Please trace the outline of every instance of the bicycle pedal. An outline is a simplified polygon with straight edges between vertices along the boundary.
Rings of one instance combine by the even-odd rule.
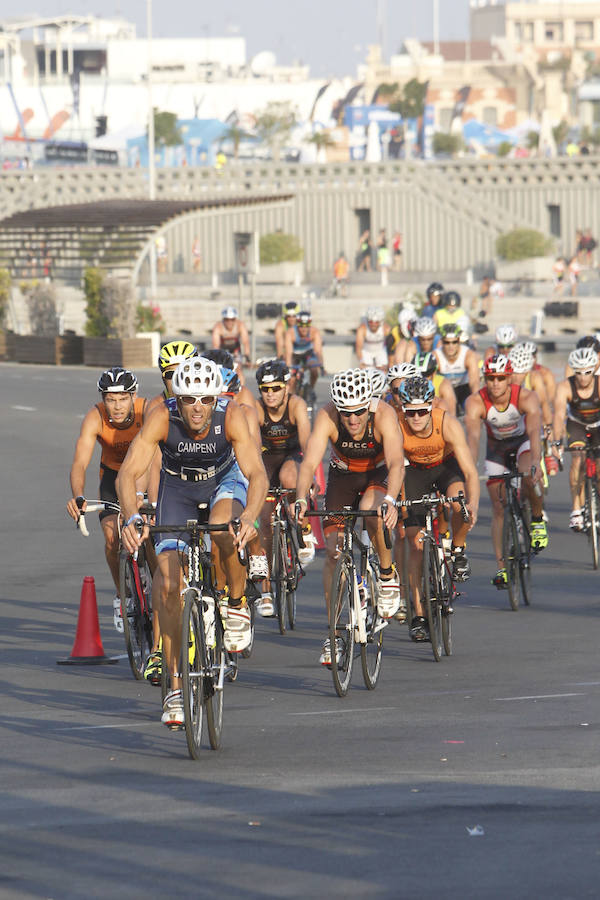
[[[176,724],[171,724],[167,726],[169,730],[173,732],[180,731],[184,730],[185,728],[184,724],[174,723]]]
[[[374,626],[373,633],[375,634],[387,627],[388,627],[390,620],[388,619],[380,619],[378,623]]]

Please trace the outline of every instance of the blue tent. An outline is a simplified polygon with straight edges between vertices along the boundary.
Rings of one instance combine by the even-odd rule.
[[[157,166],[179,166],[185,163],[191,165],[213,165],[221,142],[225,139],[230,127],[217,119],[182,119],[176,121],[183,139],[183,144],[172,147],[162,147],[157,145],[155,151],[155,158]],[[148,154],[147,137],[145,134],[127,141],[127,149],[128,165],[133,166],[139,165],[145,168],[148,164]]]

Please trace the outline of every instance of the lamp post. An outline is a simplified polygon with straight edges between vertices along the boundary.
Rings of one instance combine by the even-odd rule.
[[[152,0],[147,0],[146,8],[147,16],[147,46],[148,58],[147,79],[148,101],[148,178],[149,200],[153,202],[156,198],[155,146],[154,115],[152,92]],[[152,236],[149,251],[150,285],[151,298],[156,298],[157,286],[156,246]]]

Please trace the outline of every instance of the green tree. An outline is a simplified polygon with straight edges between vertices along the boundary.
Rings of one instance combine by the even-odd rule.
[[[398,113],[404,119],[418,118],[423,115],[427,90],[427,82],[420,82],[415,77],[403,85],[399,95],[389,104],[390,111]]]
[[[322,131],[313,133],[310,137],[306,138],[304,142],[312,144],[316,147],[318,155],[319,152],[335,145],[335,142],[327,129]],[[319,161],[319,156],[316,157]]]
[[[5,323],[5,319],[10,299],[11,285],[11,279],[9,270],[0,267],[0,330],[3,330]]]
[[[553,241],[542,233],[532,229],[519,228],[505,233],[499,236],[496,242],[496,250],[499,256],[508,261],[514,261],[548,255],[553,251]]]
[[[504,157],[508,156],[511,151],[513,146],[510,141],[503,141],[498,144],[497,150],[497,157]]]
[[[85,329],[86,335],[92,337],[104,337],[108,336],[111,324],[104,305],[102,293],[103,275],[100,269],[93,267],[87,267],[84,272],[84,294],[86,298],[86,313],[87,319]]]
[[[260,141],[268,146],[275,161],[279,160],[282,148],[288,140],[296,123],[296,116],[288,102],[270,102],[265,109],[257,113],[255,117],[255,129]]]
[[[259,252],[261,265],[269,265],[287,261],[301,261],[303,258],[303,250],[296,236],[283,233],[284,232],[276,232],[263,235],[260,238]]]
[[[159,111],[155,106],[154,111],[154,124],[155,142],[157,146],[177,146],[183,144],[183,137],[177,125],[177,114],[165,111]]]
[[[528,149],[533,150],[538,148],[539,144],[539,133],[535,131],[528,131],[526,138],[526,145]]]
[[[564,119],[558,125],[552,128],[552,132],[554,140],[557,146],[563,143],[566,139],[569,131],[569,127],[568,123]]]
[[[233,124],[228,129],[228,130],[223,136],[223,141],[228,141],[232,142],[234,158],[238,159],[240,143],[249,135],[237,125]]]

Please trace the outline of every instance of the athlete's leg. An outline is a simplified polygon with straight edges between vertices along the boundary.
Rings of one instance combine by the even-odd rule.
[[[117,515],[113,514],[101,518],[101,524],[105,540],[105,557],[115,585],[117,596],[120,596],[119,581],[119,550],[120,544],[117,520]]]
[[[180,679],[179,664],[181,652],[181,629],[182,597],[181,593],[182,575],[178,551],[174,550],[166,550],[158,554],[158,583],[156,588],[158,599],[159,621],[163,644],[163,661],[171,675],[171,688],[175,690],[181,687]],[[153,600],[155,595],[153,591]]]

